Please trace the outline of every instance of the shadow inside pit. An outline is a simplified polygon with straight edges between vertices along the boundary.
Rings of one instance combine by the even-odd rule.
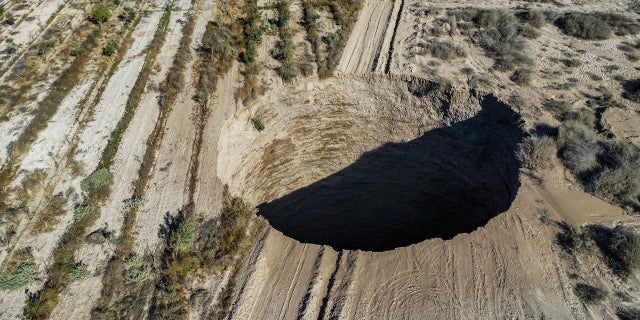
[[[482,99],[482,110],[473,118],[427,132],[423,136],[406,143],[389,143],[364,154],[354,163],[334,174],[280,198],[259,206],[259,212],[277,229],[300,242],[329,245],[336,249],[357,249],[369,251],[383,251],[420,242],[430,238],[449,239],[460,233],[468,233],[485,224],[492,218],[509,208],[519,186],[519,163],[515,152],[522,135],[519,116],[491,95]]]

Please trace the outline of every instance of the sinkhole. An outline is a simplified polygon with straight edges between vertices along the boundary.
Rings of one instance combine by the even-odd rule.
[[[250,117],[259,117],[266,127],[264,131],[258,133],[247,120],[233,119],[226,124],[219,146],[222,163],[219,167],[224,182],[228,183],[234,192],[243,194],[258,207],[259,214],[266,218],[271,226],[287,236],[302,242],[330,246],[336,249],[356,249],[370,251],[384,251],[417,243],[432,238],[450,239],[461,233],[468,233],[486,224],[490,219],[508,210],[519,187],[519,163],[515,152],[523,133],[520,127],[520,118],[510,107],[493,96],[417,78],[361,77],[354,76],[302,84],[274,95],[268,96],[256,104]]]

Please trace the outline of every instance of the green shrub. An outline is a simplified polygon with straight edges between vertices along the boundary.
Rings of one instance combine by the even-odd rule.
[[[4,23],[7,25],[11,25],[11,26],[15,24],[15,17],[10,13],[6,13],[5,15],[5,19]]]
[[[265,129],[265,125],[264,124],[260,119],[256,118],[252,118],[251,120],[253,125],[256,130],[260,132],[264,130]]]
[[[96,219],[100,216],[100,210],[98,207],[91,205],[83,205],[78,207],[77,207],[74,212],[74,220],[77,221],[81,220],[85,217],[92,217]]]
[[[136,16],[136,12],[133,8],[129,7],[125,7],[123,11],[123,13],[118,16],[119,20],[125,23],[130,23],[134,20]]]
[[[146,265],[141,265],[141,266],[129,269],[127,274],[126,281],[128,283],[137,283],[145,280],[149,277],[150,273],[150,267]]]
[[[588,304],[594,304],[599,303],[605,299],[608,293],[602,289],[583,283],[578,283],[573,290],[576,295],[583,303]]]
[[[90,16],[90,20],[93,22],[97,24],[101,24],[107,21],[111,16],[111,11],[107,5],[103,4],[97,4],[91,9]]]
[[[28,285],[37,280],[37,269],[36,265],[32,264],[22,264],[15,273],[5,276],[0,279],[0,290],[13,290],[20,289]]]
[[[90,273],[88,270],[87,265],[83,263],[76,263],[73,268],[73,270],[69,273],[68,277],[71,282],[79,280],[87,277]]]
[[[295,44],[289,39],[281,39],[276,43],[275,47],[271,50],[271,54],[274,59],[281,61],[288,61],[293,58],[295,50]]]
[[[556,21],[556,25],[566,34],[578,38],[589,40],[601,40],[608,39],[613,33],[610,25],[593,14],[583,13],[577,13],[569,13]]]
[[[298,69],[293,66],[291,62],[288,61],[284,61],[276,70],[278,74],[283,80],[283,81],[288,82],[295,78],[298,74]]]
[[[175,251],[181,249],[185,247],[189,244],[193,237],[193,232],[196,225],[193,221],[186,220],[181,222],[176,229],[172,231],[170,236],[169,243],[170,248]]]
[[[99,191],[103,190],[108,187],[113,183],[113,176],[106,168],[102,168],[95,171],[86,178],[81,182],[81,189],[84,191]]]
[[[537,171],[549,168],[553,166],[553,161],[557,151],[555,139],[545,136],[540,138],[534,137],[527,137],[520,145],[519,157],[525,167],[532,170]]]
[[[287,0],[280,0],[274,5],[276,10],[278,14],[278,19],[276,22],[276,26],[281,29],[286,28],[291,16],[290,6],[290,2]]]
[[[108,41],[106,46],[103,49],[102,53],[106,56],[111,56],[117,52],[119,47],[119,45],[117,41],[115,40],[112,40]]]

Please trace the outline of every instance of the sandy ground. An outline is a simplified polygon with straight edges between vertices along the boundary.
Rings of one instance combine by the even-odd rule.
[[[569,281],[553,245],[554,228],[545,225],[532,214],[537,206],[549,206],[555,219],[571,217],[574,222],[593,221],[592,217],[597,216],[600,222],[626,218],[620,210],[578,191],[572,191],[561,185],[552,186],[553,195],[526,177],[511,209],[471,234],[462,234],[449,241],[429,240],[412,246],[381,253],[354,251],[335,252],[332,248],[299,243],[272,229],[255,248],[242,281],[244,290],[240,292],[231,317],[240,319],[259,318],[272,319],[313,318],[320,313],[323,319],[425,319],[477,319],[530,318],[561,319],[591,317],[570,292]],[[575,217],[574,209],[581,209],[582,219]],[[320,303],[328,291],[328,302]]]
[[[531,318],[562,319],[610,318],[612,310],[605,307],[585,307],[573,294],[573,281],[567,276],[568,262],[562,258],[561,249],[554,244],[557,227],[543,223],[537,215],[540,210],[547,210],[553,220],[577,224],[590,223],[612,224],[620,221],[635,222],[635,218],[627,216],[623,211],[583,192],[580,187],[568,181],[564,170],[558,169],[535,175],[523,173],[521,187],[510,209],[491,220],[488,224],[469,234],[461,234],[448,241],[434,239],[386,252],[336,251],[329,247],[300,243],[271,228],[255,245],[242,271],[230,319],[292,319],[479,319]],[[403,54],[416,43],[409,40],[420,21],[408,8],[426,5],[417,1],[399,1],[366,1],[337,70],[344,73],[358,73],[371,71],[432,76],[418,62],[408,61]],[[626,77],[638,76],[637,72],[616,48],[616,40],[605,41],[595,49],[586,41],[575,45],[585,50],[583,68],[575,72],[580,82],[590,83],[586,71],[601,75],[609,85],[613,85],[612,76],[604,70],[611,60],[600,59],[604,55],[621,65],[620,72]],[[606,286],[633,288],[638,282],[632,279],[628,285],[620,284],[607,268],[590,261],[579,261],[588,281]],[[548,65],[548,57],[562,54],[561,49],[550,49],[544,54],[538,49],[553,46],[553,39],[562,38],[571,41],[550,25],[543,29],[534,52],[539,56],[538,69],[557,69],[557,65]],[[605,116],[616,135],[637,139],[635,113],[612,109]],[[493,64],[479,53],[472,53],[470,58],[459,64],[444,64],[439,70],[438,75],[458,77],[454,67],[470,66],[482,73]],[[467,6],[468,2],[436,2],[428,4],[436,7]],[[591,1],[575,6],[585,10],[602,9],[599,3]],[[625,12],[627,1],[611,3],[611,11]],[[478,5],[482,7],[508,6],[507,1],[490,1]],[[229,169],[219,164],[219,170],[224,177]],[[499,92],[507,97],[514,92],[505,89]],[[396,20],[400,4],[404,5],[402,15]],[[542,81],[558,82],[563,80],[555,78]],[[393,26],[397,22],[398,28],[394,35]],[[535,4],[543,9],[549,4]]]
[[[144,62],[144,57],[141,53],[151,40],[162,12],[154,12],[142,20],[133,34],[134,41],[114,75],[110,79],[100,101],[96,107],[93,117],[80,135],[79,139],[81,148],[75,158],[90,169],[96,166],[102,150],[106,144],[108,136],[118,121],[124,109],[125,104],[138,73]],[[19,248],[30,246],[36,263],[44,269],[51,258],[51,254],[60,238],[73,218],[73,205],[69,204],[78,199],[70,195],[66,198],[68,202],[68,211],[60,220],[53,231],[35,235],[22,234],[13,248]],[[0,298],[4,301],[16,296],[20,296],[20,303],[11,303],[12,310],[5,313],[9,318],[18,317],[22,312],[25,297],[23,292],[9,291],[0,293]],[[76,176],[69,180],[60,178],[54,185],[54,193],[61,192],[67,192],[68,188],[75,187],[75,192],[79,192],[79,184],[83,177]],[[128,77],[134,77],[126,82],[122,81]]]
[[[166,213],[175,215],[188,201],[188,170],[190,165],[192,145],[195,134],[195,126],[192,120],[192,113],[197,104],[191,98],[195,95],[194,82],[197,75],[193,73],[192,68],[188,67],[185,73],[185,90],[180,93],[168,117],[162,142],[157,152],[157,157],[152,177],[145,192],[145,204],[139,209],[136,219],[136,251],[140,254],[154,251],[162,239],[158,236],[159,228],[164,222],[164,218]],[[192,39],[192,48],[198,44],[205,30],[210,15],[206,12],[196,17],[196,22]]]
[[[24,43],[15,42],[17,46],[17,53],[9,60],[3,61],[0,70],[8,71],[17,64],[20,58],[30,45],[36,43],[41,40],[45,32],[52,29],[62,30],[60,35],[61,39],[66,39],[77,25],[82,19],[82,10],[73,8],[70,6],[49,6],[45,8],[36,7],[33,12],[34,15],[44,15],[48,14],[48,17],[42,21],[36,17],[32,20],[21,23],[16,37],[27,31],[36,24],[39,31],[32,34],[20,36]],[[24,103],[16,103],[12,105],[7,109],[2,111],[2,115],[6,115],[8,120],[4,120],[0,121],[0,135],[5,138],[0,141],[0,165],[6,162],[8,154],[7,147],[13,143],[24,132],[24,128],[30,123],[38,109],[40,101],[47,96],[49,87],[59,75],[62,69],[52,70],[50,66],[44,80],[36,84],[29,92],[29,96],[37,97]],[[50,58],[55,58],[59,52],[57,50],[53,50],[46,55]],[[57,11],[55,18],[48,21]],[[47,1],[41,5],[49,4]],[[45,69],[41,68],[40,72]],[[45,22],[49,22],[48,26]]]
[[[34,8],[32,14],[30,14],[28,18],[30,21],[18,24],[15,29],[16,33],[13,33],[5,38],[5,47],[7,39],[12,39],[14,44],[18,47],[32,43],[42,31],[44,31],[50,18],[56,14],[60,8],[64,7],[66,2],[62,0],[54,0],[50,1],[42,1],[40,5]],[[0,70],[5,70],[6,64],[11,59],[2,59],[0,62]]]
[[[138,172],[141,162],[146,150],[146,140],[140,137],[148,137],[154,127],[158,114],[157,91],[149,90],[144,93],[134,116],[124,136],[112,166],[112,171],[120,173],[114,177],[114,182],[110,196],[101,208],[101,217],[94,223],[94,229],[101,228],[114,232],[114,237],[119,237],[122,230],[124,214],[124,200],[130,198],[133,192],[133,182],[138,179]],[[75,282],[62,293],[60,302],[52,314],[52,318],[79,319],[86,319],[90,317],[90,313],[101,292],[101,271],[113,254],[113,244],[106,242],[102,244],[84,244],[78,255],[78,259],[87,263],[90,271],[95,275]],[[157,84],[164,80],[178,48],[182,33],[181,25],[177,21],[184,18],[184,12],[190,8],[189,3],[180,3],[181,11],[174,11],[163,47],[156,58],[156,65],[160,66],[159,72],[153,74],[148,81],[148,85]],[[81,307],[78,307],[78,301],[82,301]]]

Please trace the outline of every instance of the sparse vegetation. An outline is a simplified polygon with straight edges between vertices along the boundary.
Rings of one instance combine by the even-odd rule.
[[[278,18],[275,23],[278,28],[278,33],[280,40],[276,43],[275,47],[270,51],[273,58],[281,62],[281,66],[277,70],[279,76],[285,81],[290,81],[297,76],[297,68],[295,68],[293,60],[296,47],[291,38],[292,33],[289,27],[289,21],[291,16],[290,7],[290,2],[287,0],[282,0],[277,2],[274,6],[278,15]]]
[[[345,0],[313,1],[306,0],[302,2],[303,7],[304,25],[307,31],[307,36],[308,40],[311,44],[317,67],[317,73],[320,78],[326,78],[332,75],[333,71],[339,62],[339,57],[346,44],[347,38],[352,28],[362,4],[361,0]],[[321,36],[318,11],[325,10],[331,12],[333,20],[339,29],[334,33]]]
[[[607,296],[607,292],[602,289],[583,283],[578,283],[574,288],[574,292],[581,301],[586,304],[596,304],[602,302]]]
[[[556,143],[554,139],[545,135],[544,137],[527,137],[520,145],[519,157],[522,162],[524,167],[536,171],[544,170],[553,166],[553,162],[557,151],[556,147]]]

